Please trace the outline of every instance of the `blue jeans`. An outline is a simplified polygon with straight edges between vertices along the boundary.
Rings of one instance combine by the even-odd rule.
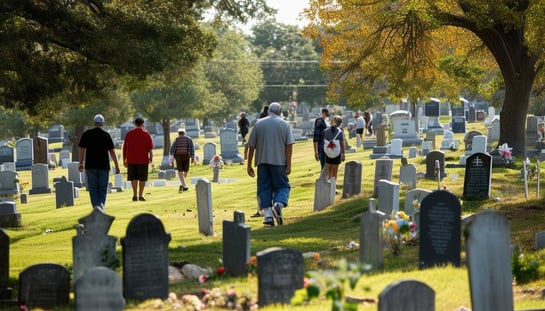
[[[278,202],[283,203],[286,207],[288,204],[289,196],[291,188],[288,177],[285,173],[286,166],[278,165],[260,164],[257,169],[257,193],[259,200],[259,205],[260,209],[271,207],[274,202]]]
[[[85,171],[87,179],[87,189],[89,193],[91,201],[93,207],[103,205],[101,206],[105,206],[106,197],[108,185],[109,174],[109,170],[97,169],[86,169]]]

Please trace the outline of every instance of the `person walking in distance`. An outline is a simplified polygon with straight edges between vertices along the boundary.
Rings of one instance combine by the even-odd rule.
[[[124,165],[127,169],[127,179],[131,182],[133,193],[132,201],[146,201],[144,197],[144,192],[145,184],[148,179],[148,167],[149,163],[152,163],[153,155],[153,141],[151,135],[144,129],[144,119],[138,116],[134,121],[135,127],[126,134],[123,146],[123,155]]]
[[[320,162],[320,170],[323,171],[325,164],[325,158],[326,156],[324,152],[324,142],[323,144],[324,136],[324,131],[328,128],[326,121],[329,115],[329,111],[326,107],[321,110],[321,116],[316,119],[314,124],[313,141],[315,160]]]
[[[78,144],[79,150],[79,171],[83,172],[84,168],[87,181],[87,189],[89,193],[92,206],[97,207],[104,208],[106,199],[110,168],[110,156],[114,163],[116,175],[120,172],[116,154],[114,150],[114,144],[110,134],[102,128],[104,123],[104,118],[100,113],[94,116],[94,127],[85,131],[82,135]]]
[[[192,139],[186,135],[185,129],[179,129],[178,132],[179,136],[175,140],[171,146],[170,153],[171,157],[176,161],[176,166],[181,184],[179,188],[179,192],[188,191],[189,189],[186,182],[187,176],[189,170],[190,162],[194,164],[195,158],[194,149],[194,145]]]
[[[288,176],[291,172],[292,151],[294,141],[289,124],[281,118],[281,106],[277,103],[270,103],[267,117],[259,120],[254,126],[249,136],[248,141],[249,150],[248,155],[247,172],[250,177],[256,177],[252,164],[255,154],[255,165],[257,168],[257,191],[259,206],[265,218],[263,224],[271,227],[275,225],[274,218],[279,226],[283,224],[282,209],[288,206],[288,202],[291,188]]]

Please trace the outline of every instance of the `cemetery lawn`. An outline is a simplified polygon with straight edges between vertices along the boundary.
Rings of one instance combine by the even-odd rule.
[[[125,236],[127,225],[134,216],[143,213],[157,214],[172,239],[169,245],[169,255],[171,266],[186,262],[215,270],[219,266],[222,255],[222,220],[233,220],[233,212],[239,210],[245,213],[247,223],[251,228],[251,252],[253,257],[259,251],[276,246],[295,249],[305,254],[305,270],[334,269],[341,258],[357,263],[359,256],[359,219],[373,193],[374,161],[369,158],[371,151],[358,149],[356,153],[347,154],[346,161],[357,160],[363,163],[362,194],[345,199],[341,199],[344,165],[340,165],[335,204],[319,212],[313,212],[314,184],[319,175],[319,163],[313,159],[312,140],[295,142],[291,179],[292,189],[289,205],[284,211],[284,226],[264,229],[261,218],[250,217],[257,210],[256,193],[256,179],[246,176],[246,165],[226,165],[220,172],[220,183],[211,183],[214,215],[214,236],[205,236],[199,233],[197,215],[195,186],[183,194],[178,194],[178,186],[173,179],[168,187],[147,187],[145,192],[146,202],[131,202],[132,190],[107,195],[106,214],[116,217],[108,234],[121,238]],[[17,209],[22,215],[22,228],[5,229],[10,238],[10,286],[14,288],[14,300],[17,296],[17,276],[24,269],[36,263],[53,262],[72,268],[72,239],[76,234],[74,227],[80,218],[92,212],[88,194],[83,188],[73,207],[55,208],[55,194],[41,194],[29,196],[27,205],[17,201]],[[518,244],[524,256],[538,259],[540,263],[539,278],[526,284],[513,284],[516,310],[545,307],[545,251],[534,252],[534,234],[545,230],[545,203],[542,196],[536,199],[536,181],[530,180],[529,199],[525,199],[524,182],[520,177],[521,159],[517,159],[514,168],[493,168],[492,191],[489,201],[462,201],[462,215],[466,216],[484,209],[497,209],[508,217],[511,230],[511,244]],[[416,279],[429,285],[435,292],[436,310],[453,310],[461,306],[471,308],[470,292],[463,244],[461,268],[449,267],[418,270],[418,245],[401,245],[401,253],[395,257],[389,249],[384,250],[385,259],[384,270],[363,275],[354,290],[348,290],[346,296],[369,301],[360,305],[358,310],[377,310],[376,300],[380,292],[393,282],[406,279]],[[257,299],[257,280],[255,275],[242,278],[221,278],[201,284],[196,280],[185,280],[170,285],[170,291],[179,295],[200,293],[202,288],[233,289],[239,296],[247,294]],[[461,198],[463,191],[464,168],[445,168],[448,175],[439,185]],[[300,307],[286,306],[272,306],[259,309],[268,310],[331,310],[331,302],[323,298]],[[126,310],[173,310],[173,305],[154,300],[139,303],[129,300]],[[192,165],[189,174],[191,178],[203,177],[212,180],[212,170],[206,165]],[[459,151],[445,151],[446,163],[458,163],[459,157],[464,152],[463,145]],[[31,176],[29,171],[19,172],[24,194],[31,188]],[[430,190],[438,189],[437,181],[418,179],[418,187]],[[417,167],[417,172],[425,172],[425,158],[417,157],[408,161]],[[50,179],[68,174],[65,169],[57,168],[49,172]],[[393,181],[399,182],[400,160],[394,160]],[[155,150],[155,167],[159,167],[162,150]],[[400,205],[403,206],[405,190],[400,186]],[[202,147],[209,139],[195,139]],[[158,178],[156,170],[149,175],[151,180]],[[468,123],[468,131],[480,125]],[[313,253],[319,253],[320,261],[315,260]],[[463,135],[457,133],[455,139],[463,140]],[[118,242],[118,253],[121,261],[121,246]],[[202,148],[196,152],[202,157]],[[122,270],[119,266],[116,271],[121,274]],[[349,141],[355,146],[355,138]],[[485,128],[475,128],[484,132]]]

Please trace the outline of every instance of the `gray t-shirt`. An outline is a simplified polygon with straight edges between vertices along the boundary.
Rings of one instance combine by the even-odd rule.
[[[265,164],[276,165],[286,165],[286,157],[285,155],[286,145],[290,145],[294,143],[291,129],[288,123],[278,116],[276,115],[269,115],[268,117],[258,120],[250,133],[248,141],[248,145],[255,148],[255,165]]]

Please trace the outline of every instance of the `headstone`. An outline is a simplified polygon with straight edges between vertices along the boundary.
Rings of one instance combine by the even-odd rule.
[[[319,211],[324,209],[329,206],[330,206],[334,203],[335,195],[336,183],[336,179],[332,178],[328,181],[325,170],[323,170],[320,177],[316,180],[314,196],[314,212]]]
[[[540,250],[544,248],[545,248],[545,231],[542,231],[535,234],[535,250]]]
[[[397,139],[392,139],[390,144],[389,146],[388,157],[393,158],[399,158],[403,157],[403,152],[402,148],[403,144],[403,140],[401,139],[395,138]]]
[[[342,197],[345,198],[355,195],[361,194],[362,174],[362,163],[359,161],[349,161],[345,163],[345,168],[343,184],[343,190]]]
[[[0,228],[16,228],[21,227],[21,214],[17,212],[16,205],[15,201],[9,200],[0,200]]]
[[[492,156],[484,153],[475,153],[468,157],[466,161],[464,182],[463,195],[463,199],[486,199],[490,198],[492,169]]]
[[[47,309],[52,309],[56,307],[65,307],[69,304],[70,282],[70,274],[67,268],[61,265],[52,263],[42,263],[33,265],[26,268],[19,274],[19,294],[18,301],[26,306],[30,309],[40,308]]]
[[[225,128],[220,131],[220,144],[221,156],[225,162],[229,161],[233,163],[240,163],[244,161],[243,157],[239,154],[238,147],[238,138],[237,131],[232,129]]]
[[[393,160],[388,158],[380,158],[375,161],[375,165],[374,188],[374,192],[373,196],[377,198],[378,192],[378,188],[379,180],[383,179],[388,181],[392,180],[393,168]]]
[[[241,211],[234,211],[234,221],[223,220],[223,240],[222,244],[223,248],[223,264],[225,268],[226,274],[237,277],[247,276],[247,263],[250,261],[251,249],[250,241],[251,237],[251,227],[245,224],[244,213]]]
[[[364,245],[359,248],[359,260],[361,263],[370,264],[373,269],[382,269],[384,264],[384,260],[382,252],[383,246],[382,237],[383,227],[382,225],[383,221],[387,216],[380,211],[376,211],[371,208],[372,203],[373,197],[369,201],[370,208],[361,215],[360,222],[360,245]]]
[[[258,281],[258,298],[259,306],[262,307],[273,304],[290,304],[290,301],[297,289],[303,288],[304,268],[304,262],[302,254],[296,250],[279,248],[275,247],[266,249],[257,253]]]
[[[99,208],[93,207],[92,211],[89,215],[79,219],[79,225],[76,226],[77,231],[77,235],[72,238],[73,268],[74,279],[76,279],[92,268],[101,266],[109,268],[113,270],[117,267],[118,260],[116,252],[116,247],[117,237],[107,235],[112,223],[115,218],[106,214]]]
[[[48,153],[48,138],[41,137],[37,137],[33,139],[33,150],[34,164],[40,163],[45,164],[49,164]]]
[[[424,198],[420,207],[420,212],[419,268],[426,268],[436,266],[441,266],[450,264],[456,267],[460,265],[461,239],[461,207],[458,198],[448,191],[439,190],[431,193]]]
[[[98,310],[105,311],[120,311],[124,310],[125,302],[123,295],[122,278],[114,271],[104,267],[96,267],[91,269],[83,275],[75,280],[74,285],[74,292],[75,310],[82,311],[94,311]]]
[[[416,169],[415,165],[411,164],[405,164],[407,165],[402,165],[400,168],[399,177],[399,181],[402,186],[407,190],[415,189],[417,181]]]
[[[474,105],[470,105],[468,109],[468,113],[467,120],[468,122],[472,123],[476,121],[476,109]]]
[[[465,221],[465,241],[467,256],[467,262],[471,294],[471,304],[472,310],[477,311],[485,310],[510,311],[514,310],[513,293],[512,265],[511,261],[510,234],[509,224],[505,216],[496,210],[485,210],[473,216]]]
[[[0,165],[0,171],[8,171],[17,172],[16,167],[14,162],[5,162],[1,164]]]
[[[198,119],[185,119],[184,121],[186,133],[188,137],[195,138],[199,138],[200,136],[200,124]]]
[[[536,116],[530,115],[528,117],[527,115],[526,126],[526,142],[527,146],[535,146],[536,142],[539,140],[539,136],[538,119]]]
[[[446,175],[444,168],[445,168],[445,155],[443,152],[439,151],[431,151],[426,157],[426,170],[425,177],[426,179],[430,179],[437,180],[436,171],[436,161],[439,161],[439,165],[440,165],[439,169],[440,179],[442,179],[447,176]]]
[[[70,162],[68,165],[68,180],[74,183],[74,187],[82,188],[83,184],[82,174],[79,170],[79,162]]]
[[[424,189],[417,188],[406,192],[405,197],[404,206],[404,210],[407,215],[412,217],[420,210],[420,206],[422,202],[427,195],[431,193],[431,191]]]
[[[0,171],[0,196],[17,196],[19,193],[19,185],[17,181],[19,180],[18,175],[16,172],[7,170],[8,171]]]
[[[8,287],[9,281],[9,275],[10,267],[9,263],[10,253],[10,239],[6,232],[0,227],[0,253],[3,256],[0,256],[0,300],[8,300],[12,298],[12,288]]]
[[[470,155],[472,152],[473,137],[478,135],[482,135],[482,133],[478,131],[470,131],[464,136],[465,152],[466,155]]]
[[[69,163],[72,162],[71,156],[71,152],[68,150],[64,149],[59,152],[59,157],[60,163],[63,168],[67,168]]]
[[[414,146],[412,146],[409,148],[409,152],[408,157],[409,159],[416,158],[418,153],[418,148]]]
[[[67,207],[74,206],[74,190],[73,182],[67,181],[65,176],[62,176],[59,182],[54,184],[55,189],[56,203],[56,208]]]
[[[30,170],[33,163],[33,155],[34,157],[33,148],[33,144],[32,139],[28,138],[22,138],[16,141],[16,149],[17,159],[16,164],[17,170]]]
[[[488,128],[487,137],[487,141],[490,143],[496,142],[499,140],[500,136],[500,119],[496,118],[490,124]]]
[[[487,153],[487,137],[483,135],[478,135],[473,137],[472,146],[472,154],[477,153]]]
[[[426,156],[433,150],[432,146],[432,142],[430,141],[423,141],[421,145],[422,152],[422,156]]]
[[[425,142],[426,141],[431,142],[431,146],[432,150],[436,150],[437,149],[436,144],[436,133],[432,131],[428,131],[430,132],[426,132]]]
[[[9,162],[14,163],[15,161],[15,154],[14,156],[15,151],[13,147],[4,145],[5,146],[0,146],[0,164],[2,164],[6,162]]]
[[[393,122],[394,128],[394,134],[393,139],[401,139],[403,143],[403,146],[410,146],[415,144],[418,145],[422,142],[422,139],[418,137],[416,130],[416,125],[414,120],[396,120]]]
[[[378,185],[378,209],[386,215],[388,216],[395,212],[399,211],[399,184],[392,182],[388,180],[380,179]]]
[[[451,126],[453,133],[465,133],[466,131],[466,121],[464,116],[453,116],[451,120]]]
[[[164,146],[164,138],[163,134],[159,134],[157,135],[153,135],[153,145],[155,149],[162,149]]]
[[[211,183],[206,179],[202,178],[197,181],[196,188],[197,207],[198,213],[199,232],[207,236],[214,235],[213,226],[213,208],[212,204]]]
[[[413,311],[435,311],[435,291],[425,283],[415,280],[403,280],[391,284],[379,294],[378,311],[396,311],[400,310]]]
[[[203,149],[203,165],[209,165],[212,160],[217,153],[217,146],[215,143],[211,142],[208,142],[204,144]]]
[[[168,297],[169,290],[168,289],[168,244],[171,239],[170,234],[165,232],[164,227],[160,219],[153,215],[149,214],[139,214],[132,219],[127,228],[126,237],[121,238],[123,265],[123,284],[124,298],[129,299],[144,300],[152,298],[159,298],[164,299]]]
[[[64,142],[64,137],[65,133],[63,125],[53,125],[48,131],[48,139],[49,143],[53,143]]]
[[[32,179],[32,187],[29,191],[30,195],[36,194],[51,193],[51,189],[49,186],[49,173],[48,164],[36,164],[32,165],[31,171]]]
[[[443,150],[456,150],[458,147],[459,142],[458,141],[454,139],[454,133],[448,129],[445,129],[444,132],[443,138],[441,142],[441,146],[440,149]]]

